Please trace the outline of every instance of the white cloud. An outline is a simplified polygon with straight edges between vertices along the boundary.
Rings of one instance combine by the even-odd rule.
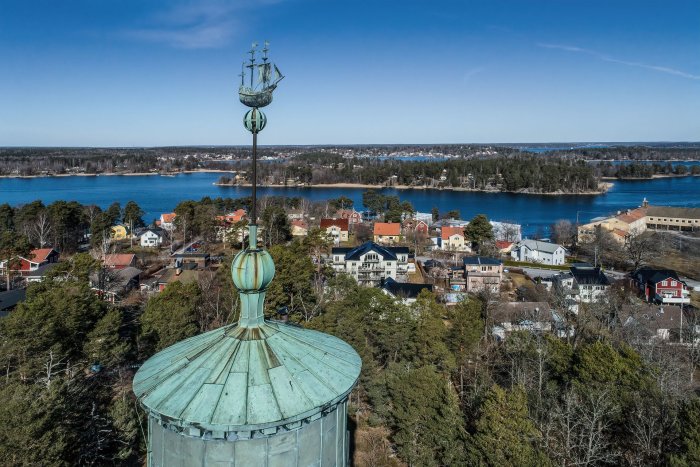
[[[243,10],[269,5],[281,2],[283,0],[259,0],[255,1],[235,0],[217,0],[193,1],[189,0],[177,3],[166,10],[157,13],[151,18],[149,26],[130,29],[123,32],[125,36],[139,40],[163,43],[176,48],[191,49],[216,48],[227,45],[235,34],[241,29],[240,17]]]
[[[537,46],[543,48],[563,50],[565,51],[586,54],[594,57],[602,61],[646,69],[669,74],[693,80],[700,80],[700,75],[696,75],[680,70],[673,68],[632,61],[618,59],[602,53],[592,50],[568,45],[541,43],[537,43]]]

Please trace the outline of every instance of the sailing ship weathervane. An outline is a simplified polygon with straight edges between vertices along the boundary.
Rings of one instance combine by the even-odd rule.
[[[241,84],[239,90],[239,100],[245,105],[252,108],[244,115],[244,124],[247,130],[253,134],[252,156],[252,192],[251,219],[249,227],[249,233],[251,248],[256,248],[257,234],[257,134],[264,129],[267,119],[265,114],[259,109],[268,105],[272,102],[272,95],[278,84],[284,77],[276,65],[269,61],[268,55],[269,49],[269,43],[265,40],[260,61],[255,62],[259,53],[257,49],[258,44],[254,42],[249,52],[250,56],[249,63],[244,62],[241,71]],[[246,86],[246,68],[250,69],[250,85]],[[255,80],[256,68],[258,78]]]
[[[278,84],[284,77],[276,65],[269,61],[268,55],[269,49],[269,43],[266,41],[262,50],[261,62],[255,62],[259,53],[257,49],[258,44],[254,42],[249,52],[250,56],[249,63],[243,62],[240,76],[241,78],[241,84],[239,90],[239,96],[241,103],[252,108],[261,108],[269,105],[272,101],[272,94]],[[250,69],[250,86],[246,85],[246,68]],[[257,81],[255,78],[257,68]]]

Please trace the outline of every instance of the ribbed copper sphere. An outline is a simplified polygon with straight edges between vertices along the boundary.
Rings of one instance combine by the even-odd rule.
[[[275,273],[275,268],[273,260],[271,256],[267,251],[258,249],[245,249],[237,254],[232,261],[231,271],[234,284],[239,291],[244,292],[249,292],[262,291],[266,289],[274,277]]]

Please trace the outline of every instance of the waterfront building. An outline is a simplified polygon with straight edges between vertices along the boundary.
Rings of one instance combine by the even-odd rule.
[[[344,248],[340,247],[332,248],[331,253],[332,266],[335,271],[351,275],[360,285],[375,286],[379,285],[384,281],[390,278],[394,279],[406,277],[408,270],[408,261],[409,251],[407,247],[391,247],[379,245],[373,242],[367,242],[357,248]]]
[[[565,260],[566,250],[563,246],[553,243],[534,240],[523,240],[513,247],[511,251],[511,256],[514,260],[524,262],[540,263],[544,265],[561,265],[565,264]]]
[[[647,209],[646,205],[635,209],[618,212],[615,216],[604,218],[595,219],[589,223],[579,226],[577,229],[578,238],[579,242],[587,243],[595,240],[599,228],[612,233],[611,237],[618,243],[623,245],[631,238],[644,232],[647,228],[646,223]]]
[[[666,230],[691,232],[700,231],[700,208],[666,207],[668,206],[649,206],[646,215],[646,228],[653,230]]]

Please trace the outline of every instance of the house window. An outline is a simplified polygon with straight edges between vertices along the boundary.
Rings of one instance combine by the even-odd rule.
[[[678,286],[677,285],[677,282],[674,280],[671,281],[671,286],[674,287]]]
[[[667,286],[667,281],[665,280],[663,280],[661,284],[664,288],[665,287]]]

